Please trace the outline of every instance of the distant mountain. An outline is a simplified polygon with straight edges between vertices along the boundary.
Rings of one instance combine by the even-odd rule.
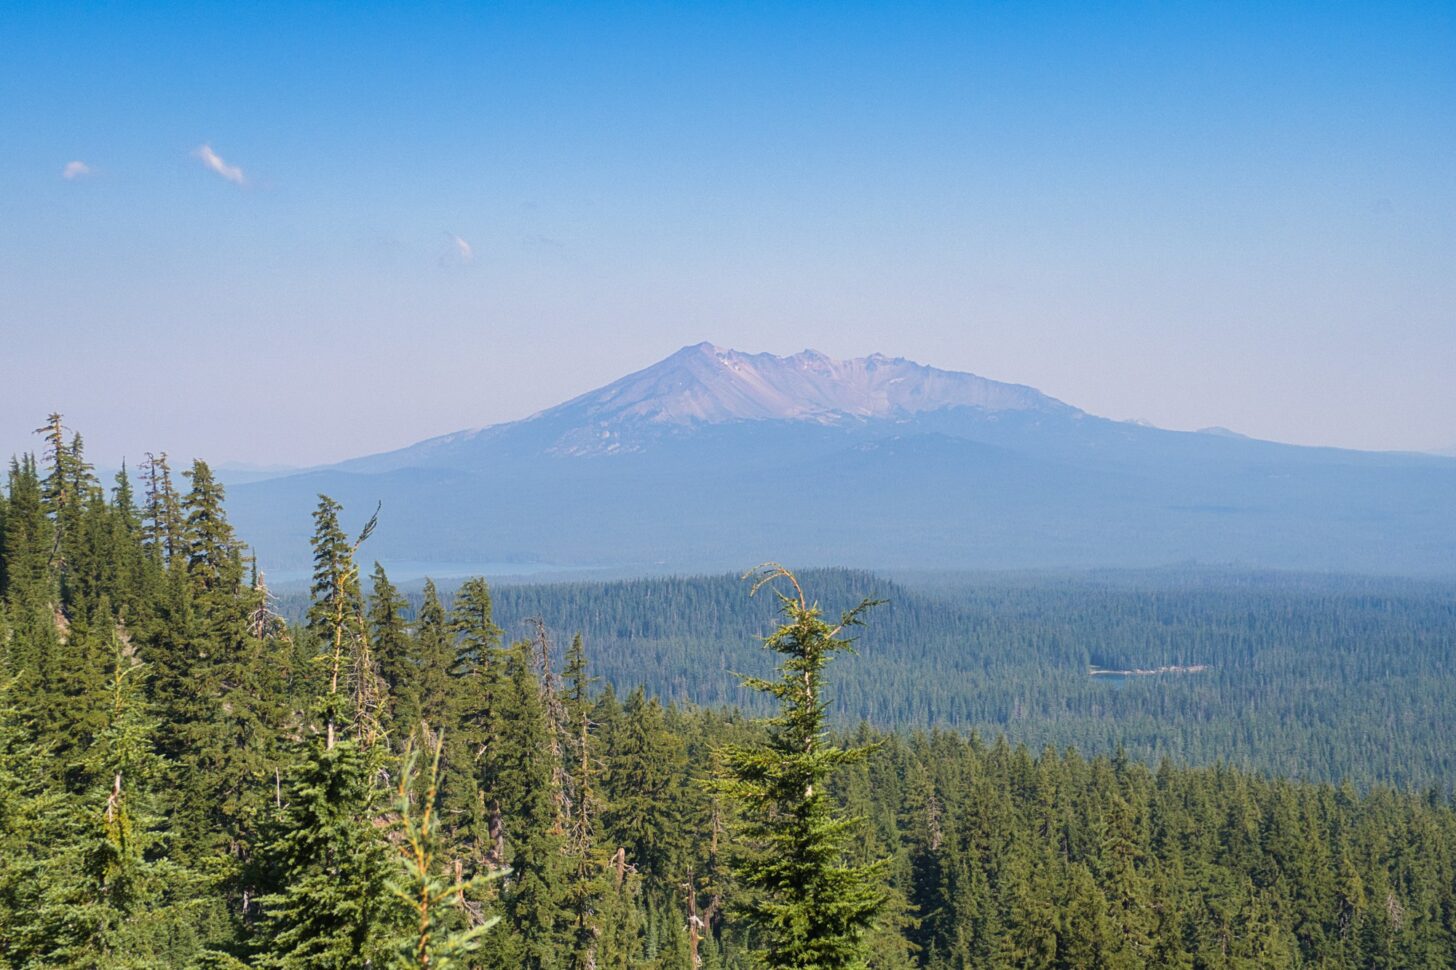
[[[707,426],[746,421],[779,421],[845,427],[873,420],[903,421],[920,414],[960,406],[992,412],[1032,412],[1069,415],[1082,413],[1029,387],[1003,383],[878,354],[841,362],[811,349],[784,358],[767,353],[747,354],[703,342],[683,349],[652,366],[519,421],[440,436],[397,451],[344,462],[336,467],[346,471],[375,472],[412,467],[469,467],[472,455],[487,455],[503,442],[528,441],[530,449],[557,456],[585,456],[644,451],[665,437],[679,436]]]
[[[406,448],[231,489],[235,517],[266,563],[289,571],[306,565],[309,516],[317,492],[329,493],[362,516],[382,500],[381,526],[365,554],[385,560],[482,564],[482,569],[598,567],[634,571],[740,568],[766,558],[809,564],[927,569],[1128,566],[1194,561],[1285,568],[1396,573],[1456,573],[1456,459],[1298,447],[1246,438],[1221,428],[1178,433],[1094,416],[1033,389],[878,355],[841,361],[810,351],[784,357],[725,350],[706,343],[688,347],[643,370],[522,420],[440,436]]]

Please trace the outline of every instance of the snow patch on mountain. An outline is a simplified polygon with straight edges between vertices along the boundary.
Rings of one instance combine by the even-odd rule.
[[[704,343],[686,347],[658,363],[526,419],[565,423],[569,428],[553,450],[558,453],[610,452],[638,447],[645,433],[740,421],[786,421],[837,424],[855,420],[899,418],[957,405],[995,411],[1058,411],[1070,413],[1076,410],[1031,388],[939,369],[879,354],[839,361],[813,349],[782,357],[767,353],[749,354]]]

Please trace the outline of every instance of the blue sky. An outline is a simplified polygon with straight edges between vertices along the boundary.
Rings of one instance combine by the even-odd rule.
[[[507,5],[8,3],[0,11],[0,453],[26,447],[45,412],[61,408],[106,463],[150,449],[256,462],[310,463],[385,449],[445,431],[520,417],[703,339],[748,350],[894,354],[1032,385],[1094,412],[1185,429],[1218,424],[1277,440],[1371,448],[1440,448],[1456,441],[1456,3]]]

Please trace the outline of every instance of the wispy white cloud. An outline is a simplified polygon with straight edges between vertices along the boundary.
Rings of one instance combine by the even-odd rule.
[[[216,153],[209,144],[203,144],[194,150],[193,154],[209,169],[228,181],[241,185],[246,184],[246,179],[243,171],[240,167],[229,164]]]
[[[89,165],[79,160],[74,160],[67,163],[62,170],[61,177],[66,180],[75,180],[92,174],[92,170]]]
[[[447,257],[449,261],[461,264],[467,264],[473,261],[474,255],[473,248],[467,240],[454,233],[446,232],[451,247]]]

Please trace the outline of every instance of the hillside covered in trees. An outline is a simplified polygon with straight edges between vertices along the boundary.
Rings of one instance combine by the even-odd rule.
[[[357,564],[377,522],[346,532],[337,503],[321,497],[314,516],[315,573],[307,605],[291,623],[255,574],[226,514],[223,490],[202,461],[176,473],[161,456],[103,486],[55,417],[41,458],[11,464],[0,515],[0,967],[358,968],[391,967],[747,969],[792,951],[766,913],[799,918],[772,865],[786,810],[801,797],[825,852],[826,912],[843,903],[846,963],[876,968],[1442,967],[1456,965],[1456,811],[1444,792],[1283,780],[1238,770],[1044,748],[942,730],[893,733],[847,724],[831,738],[818,733],[823,698],[740,713],[699,692],[712,676],[734,684],[726,660],[697,665],[691,685],[671,680],[691,645],[769,634],[789,681],[773,681],[767,651],[757,655],[760,693],[796,679],[819,614],[806,604],[756,597],[750,610],[726,609],[726,583],[684,584],[673,598],[580,587],[580,607],[522,627],[521,618],[548,613],[543,593],[466,582],[446,603],[431,586],[412,607],[380,568],[362,579]],[[923,642],[928,675],[905,684],[907,698],[954,679],[1021,684],[1015,652],[1060,646],[1072,661],[1122,662],[1111,646],[1045,636],[1075,605],[1040,616],[1028,635],[1013,591],[973,609],[881,588],[896,601],[865,610],[861,653],[830,668],[831,703],[886,722],[897,718],[866,707],[876,681],[917,666],[901,623],[919,631],[983,616],[977,635],[948,660]],[[1309,645],[1339,629],[1349,642],[1323,672],[1333,680],[1375,658],[1360,645],[1376,635],[1422,648],[1412,665],[1440,663],[1424,613],[1360,602],[1325,622],[1326,606],[1257,599],[1219,605],[1218,597],[1166,607],[1169,624],[1268,625]],[[951,725],[1061,723],[1025,687],[989,688],[980,705],[1023,703],[1014,716],[926,716]],[[853,611],[865,576],[805,576],[810,597]],[[662,633],[662,659],[623,657],[634,625]],[[782,745],[799,728],[815,741],[808,764]],[[1124,731],[1112,721],[1104,733],[1062,736],[1100,746]],[[1200,687],[1162,703],[1198,705]],[[1217,755],[1219,738],[1207,734],[1197,757]],[[1433,756],[1422,778],[1449,780]],[[554,628],[588,633],[551,642]],[[1333,758],[1315,774],[1357,763]],[[1135,683],[1104,696],[1138,697]]]
[[[1166,756],[1180,763],[1222,763],[1309,780],[1449,789],[1456,776],[1456,750],[1447,727],[1456,709],[1456,587],[1449,582],[1194,570],[1066,576],[995,574],[973,577],[913,577],[906,583],[862,571],[831,569],[800,574],[830,611],[849,608],[867,595],[886,599],[859,638],[860,653],[833,686],[834,712],[841,726],[865,720],[878,727],[942,727],[1006,735],[1033,748],[1075,746],[1087,753],[1126,753],[1150,764]],[[591,646],[594,671],[623,693],[638,685],[666,702],[762,710],[760,698],[741,687],[734,673],[763,674],[771,662],[758,643],[777,621],[774,602],[744,595],[744,583],[736,575],[496,586],[493,594],[497,621],[512,635],[524,635],[538,616],[555,632],[582,632]],[[1154,669],[1171,666],[1207,668],[1193,673],[1113,678],[1089,677],[1089,668]],[[279,610],[301,619],[308,609],[306,594],[282,595]],[[407,593],[406,616],[417,616],[424,598],[417,585]],[[448,605],[453,590],[442,586],[438,594]]]

